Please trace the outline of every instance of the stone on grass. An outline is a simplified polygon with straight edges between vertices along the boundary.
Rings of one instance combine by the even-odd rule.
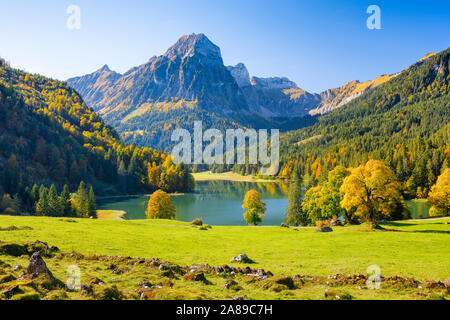
[[[248,263],[251,262],[251,261],[246,254],[239,254],[239,255],[232,258],[231,261],[232,262]]]
[[[53,276],[49,269],[47,267],[39,252],[34,252],[31,257],[29,261],[29,264],[26,270],[26,274],[30,275],[37,276],[43,275],[48,277],[53,278]]]

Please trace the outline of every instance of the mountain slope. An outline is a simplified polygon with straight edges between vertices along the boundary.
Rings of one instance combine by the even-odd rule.
[[[0,59],[0,195],[6,193],[23,195],[25,187],[31,187],[34,183],[49,185],[53,183],[59,188],[64,184],[68,184],[73,191],[82,180],[94,185],[98,194],[110,192],[129,192],[149,189],[147,178],[147,166],[149,162],[161,165],[167,156],[153,150],[124,145],[113,128],[105,124],[99,116],[86,106],[80,95],[66,83],[31,74],[11,68]],[[175,169],[178,175],[181,169]],[[180,184],[177,189],[184,189]]]
[[[442,168],[450,166],[450,48],[415,64],[387,82],[362,94],[342,108],[323,115],[315,125],[286,134],[281,144],[282,164],[283,168],[280,175],[289,175],[293,167],[297,166],[299,171],[312,180],[319,180],[325,177],[329,169],[339,164],[346,166],[355,166],[369,158],[382,159],[394,170],[411,195],[415,195],[419,187],[424,190],[434,183]]]

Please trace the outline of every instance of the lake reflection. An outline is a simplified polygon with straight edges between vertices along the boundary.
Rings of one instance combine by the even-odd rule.
[[[202,181],[197,183],[195,194],[171,195],[176,209],[176,219],[179,220],[189,222],[200,216],[205,224],[235,226],[246,225],[243,217],[244,209],[242,209],[243,198],[246,192],[251,189],[256,189],[260,194],[267,207],[265,218],[261,225],[280,225],[284,218],[285,212],[287,205],[287,184],[277,183],[265,183],[222,181]],[[127,212],[126,219],[146,219],[145,212],[149,198],[145,196],[139,197],[111,198],[98,200],[98,209],[123,210]],[[424,201],[418,200],[406,201],[411,213],[412,218],[419,219],[428,217],[429,208]]]
[[[246,225],[243,217],[244,209],[242,209],[243,198],[246,192],[251,189],[255,189],[261,194],[261,198],[265,201],[267,206],[266,215],[262,225],[278,225],[283,221],[285,212],[287,205],[287,185],[279,183],[265,183],[222,181],[202,181],[197,183],[195,194],[171,195],[176,209],[176,219],[189,222],[196,218],[201,217],[204,223],[214,225]],[[126,219],[146,219],[145,212],[148,200],[147,196],[140,197],[115,198],[101,199],[98,202],[98,209],[123,210],[127,211]]]

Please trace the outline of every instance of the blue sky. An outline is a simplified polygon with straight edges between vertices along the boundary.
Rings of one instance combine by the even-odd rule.
[[[0,15],[0,55],[10,61],[13,66],[32,72],[64,80],[70,77],[93,72],[105,64],[119,72],[124,72],[132,67],[146,62],[150,57],[161,54],[183,34],[194,33],[204,33],[220,47],[225,64],[229,65],[244,62],[252,76],[286,76],[308,91],[315,92],[336,87],[355,79],[364,81],[385,73],[393,73],[403,69],[429,52],[443,50],[450,46],[450,1],[360,1],[228,0],[102,1],[60,0],[46,1],[2,0]],[[367,7],[374,4],[381,8],[381,30],[370,30],[366,27]],[[65,10],[73,3],[81,8],[81,30],[69,30],[66,26],[68,15]]]

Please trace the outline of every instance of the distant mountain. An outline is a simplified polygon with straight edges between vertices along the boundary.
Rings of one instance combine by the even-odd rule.
[[[383,75],[373,80],[365,82],[353,81],[335,89],[330,89],[318,94],[310,93],[298,87],[296,83],[284,77],[263,78],[251,76],[243,63],[232,66],[224,66],[219,47],[214,44],[203,34],[192,34],[183,36],[161,56],[151,58],[147,63],[133,68],[123,74],[116,73],[105,66],[91,74],[69,79],[68,83],[82,95],[87,104],[100,114],[105,120],[119,131],[126,142],[170,150],[170,135],[173,129],[182,127],[192,129],[194,120],[203,120],[205,126],[221,129],[242,127],[265,128],[278,128],[285,131],[301,128],[316,121],[311,116],[322,114],[341,107],[370,90],[394,78],[397,75]],[[434,54],[430,54],[416,63],[423,63]]]
[[[157,147],[168,149],[171,130],[180,127],[191,129],[195,120],[203,120],[205,126],[218,128],[257,127],[283,127],[283,123],[292,117],[306,116],[314,101],[320,98],[316,95],[311,95],[298,89],[295,83],[285,78],[250,78],[245,66],[228,67],[224,66],[219,47],[214,44],[203,34],[191,34],[182,37],[161,56],[151,58],[148,62],[121,75],[111,71],[106,66],[89,75],[69,79],[68,83],[74,87],[84,98],[88,105],[101,114],[105,120],[119,130],[126,142],[135,142],[141,145]]]
[[[299,88],[296,83],[284,77],[272,77],[268,78],[250,77],[244,63],[240,63],[235,66],[228,66],[227,68],[235,79],[238,85],[246,98],[247,104],[252,112],[262,115],[267,118],[275,118],[273,117],[285,118],[302,117],[308,114],[309,111],[320,103],[321,99],[319,95],[315,94],[311,94]]]

